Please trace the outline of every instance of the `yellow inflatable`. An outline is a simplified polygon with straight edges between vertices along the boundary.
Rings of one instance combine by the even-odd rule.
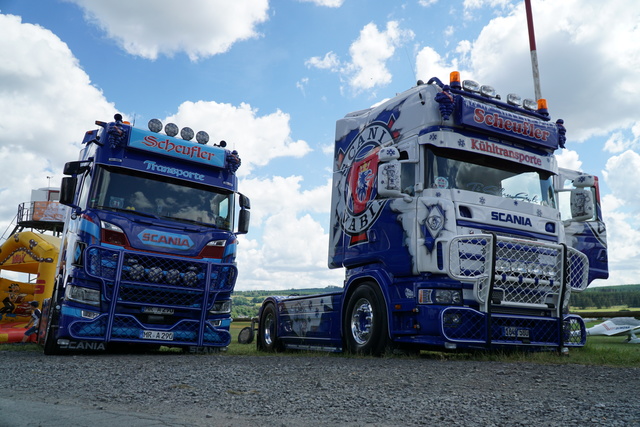
[[[37,307],[41,309],[44,299],[51,297],[53,288],[60,244],[60,239],[56,237],[27,231],[23,231],[15,234],[5,241],[0,248],[0,273],[4,270],[25,273],[36,276],[34,282],[21,282],[0,277],[0,343],[22,341],[25,331],[25,327],[31,319],[31,314],[35,307],[33,301],[37,302]],[[29,341],[35,341],[35,335],[29,337]]]

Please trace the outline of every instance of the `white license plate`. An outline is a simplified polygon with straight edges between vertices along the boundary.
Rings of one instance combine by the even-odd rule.
[[[168,341],[172,341],[174,336],[173,332],[144,330],[143,329],[141,336],[142,339]]]
[[[143,307],[142,309],[142,313],[148,314],[167,315],[173,315],[174,313],[174,309],[161,307]]]
[[[527,329],[520,328],[514,327],[505,327],[504,329],[504,333],[505,337],[520,338],[525,339],[530,338],[529,330]]]

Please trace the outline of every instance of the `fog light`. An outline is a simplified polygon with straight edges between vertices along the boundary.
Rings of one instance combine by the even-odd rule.
[[[94,319],[99,316],[99,313],[85,310],[81,310],[81,315],[83,318]]]
[[[188,271],[184,274],[183,279],[184,284],[188,286],[194,286],[198,283],[197,267],[188,267]]]
[[[447,326],[456,326],[460,325],[461,321],[461,315],[457,313],[445,313],[443,317],[443,323]]]
[[[167,283],[172,284],[172,285],[177,283],[178,279],[180,278],[180,274],[179,270],[175,269],[172,269],[167,272],[166,279]]]
[[[159,267],[152,267],[149,271],[148,276],[148,280],[153,283],[157,283],[161,280],[163,273],[162,269]]]
[[[131,265],[128,272],[129,277],[133,280],[137,281],[141,280],[144,275],[144,267],[140,264],[135,264]]]

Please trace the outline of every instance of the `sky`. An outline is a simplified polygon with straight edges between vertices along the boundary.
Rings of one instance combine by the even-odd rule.
[[[524,1],[494,0],[179,0],[109,0],[0,0],[0,201],[0,234],[11,227],[20,203],[30,201],[31,189],[59,186],[64,163],[77,159],[84,131],[96,128],[95,120],[109,121],[117,112],[143,129],[151,118],[209,132],[212,141],[224,140],[241,155],[242,165],[238,171],[240,191],[252,200],[250,233],[239,237],[237,290],[279,290],[341,286],[345,271],[327,268],[331,162],[336,121],[348,113],[367,108],[434,76],[448,82],[450,71],[460,71],[463,78],[494,86],[499,94],[514,92],[525,98],[534,98],[534,91]],[[532,0],[542,96],[547,99],[552,119],[563,118],[567,129],[567,148],[557,153],[559,165],[600,176],[603,214],[608,234],[610,279],[595,281],[592,286],[640,283],[640,101],[640,3],[636,0]]]

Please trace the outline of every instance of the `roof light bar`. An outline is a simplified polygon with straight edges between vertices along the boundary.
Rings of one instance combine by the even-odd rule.
[[[163,127],[162,122],[158,119],[153,118],[155,119],[151,119],[148,123],[148,126],[149,130],[155,133],[157,133],[161,131]]]
[[[522,98],[518,95],[514,93],[509,93],[507,96],[507,103],[514,106],[521,107],[522,105]]]
[[[169,136],[173,137],[177,135],[179,130],[177,126],[173,123],[169,123],[165,125],[165,133]]]
[[[180,132],[180,134],[181,138],[188,141],[192,139],[194,136],[194,131],[189,127],[184,127]]]
[[[483,96],[490,98],[496,98],[497,96],[496,91],[492,86],[486,85],[482,85],[480,88],[480,94]]]
[[[209,136],[207,132],[203,131],[199,131],[196,135],[196,140],[199,144],[206,145],[209,140]]]
[[[480,84],[473,80],[465,80],[463,81],[462,82],[462,88],[466,91],[474,93],[479,93],[480,89]]]
[[[537,111],[537,103],[535,100],[529,99],[524,99],[523,103],[523,107],[528,110],[533,111]]]

